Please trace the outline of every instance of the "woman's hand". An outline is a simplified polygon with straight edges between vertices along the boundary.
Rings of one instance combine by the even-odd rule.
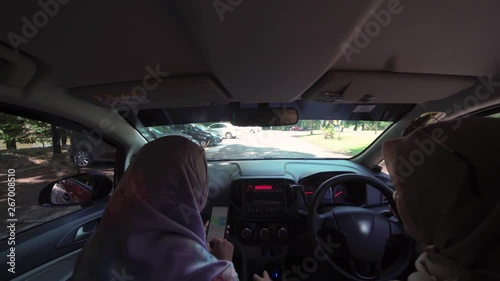
[[[215,238],[210,241],[209,245],[209,249],[210,253],[216,257],[217,259],[222,260],[232,261],[234,247],[230,242],[225,239],[224,240]]]
[[[264,270],[263,275],[261,278],[258,274],[254,274],[253,277],[253,281],[271,281],[271,280],[268,273],[266,272],[268,271],[265,271]]]

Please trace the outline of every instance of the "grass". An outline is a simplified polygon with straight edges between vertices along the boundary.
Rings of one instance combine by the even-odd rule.
[[[335,135],[333,139],[325,139],[322,131],[318,130],[314,130],[313,135],[305,135],[297,136],[312,143],[327,149],[332,152],[351,156],[355,156],[364,150],[368,146],[380,135],[381,131],[378,131],[376,135],[374,131],[359,131],[341,132],[339,140],[339,132],[335,132]]]

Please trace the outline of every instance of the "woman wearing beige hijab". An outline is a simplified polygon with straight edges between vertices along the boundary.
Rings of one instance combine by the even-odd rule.
[[[400,217],[405,224],[407,233],[425,246],[425,250],[415,263],[417,271],[409,276],[408,281],[477,281],[500,280],[500,155],[499,151],[500,139],[500,119],[486,118],[468,118],[438,123],[416,130],[407,136],[385,142],[383,149],[386,163],[396,188],[394,195]]]

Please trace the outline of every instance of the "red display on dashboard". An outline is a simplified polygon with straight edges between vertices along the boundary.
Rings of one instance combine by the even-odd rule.
[[[271,185],[255,185],[255,190],[272,190],[273,188],[273,186]]]

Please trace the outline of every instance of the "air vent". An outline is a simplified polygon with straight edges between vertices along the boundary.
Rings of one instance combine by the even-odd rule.
[[[378,179],[387,184],[392,184],[392,180],[389,178],[382,176],[374,176]]]
[[[296,202],[297,198],[297,189],[292,187],[291,185],[295,184],[292,182],[287,181],[285,182],[286,190],[286,204],[287,208],[289,208]]]
[[[241,209],[242,203],[242,196],[241,185],[239,184],[234,184],[232,189],[231,198],[232,203],[234,204],[236,208]]]

